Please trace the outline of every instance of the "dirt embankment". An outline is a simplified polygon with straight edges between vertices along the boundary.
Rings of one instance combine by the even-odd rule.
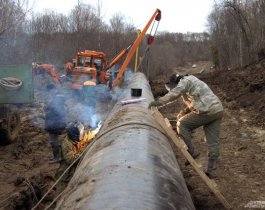
[[[213,88],[222,90],[221,99],[226,103],[230,105],[229,108],[232,110],[241,110],[241,112],[247,112],[249,117],[246,122],[250,125],[257,126],[264,128],[265,126],[265,60],[260,62],[244,68],[245,69],[236,69],[228,71],[221,72],[215,72],[208,75],[203,76],[202,79],[209,83]]]
[[[265,102],[265,60],[245,68],[227,71],[217,71],[210,73],[197,75],[210,86],[213,91],[217,94],[223,103],[225,114],[222,122],[220,134],[221,150],[221,154],[217,170],[218,179],[216,181],[219,186],[222,193],[236,210],[249,209],[247,204],[252,201],[263,201],[263,205],[265,210],[265,182],[264,178],[265,170],[264,166],[265,158],[265,110],[264,106]],[[184,167],[184,159],[175,148],[177,158],[181,167],[187,184],[195,204],[197,210],[220,210],[224,208],[190,166]],[[203,129],[199,128],[193,134],[193,142],[197,149],[202,153],[198,159],[198,163],[205,169],[207,165],[207,144],[204,139]],[[161,110],[164,116],[170,119],[175,119],[177,114],[182,107],[182,101],[180,100],[175,103],[168,106]],[[155,96],[161,96],[166,92],[163,81],[158,80],[151,82]],[[173,126],[175,121],[171,121]]]
[[[40,125],[44,123],[42,108],[39,104],[34,104],[34,106],[28,106],[23,108],[21,113],[22,119],[22,127],[17,141],[9,145],[0,147],[0,186],[1,184],[0,193],[0,209],[6,210],[21,209],[31,209],[33,206],[54,183],[54,174],[59,166],[58,164],[50,165],[48,163],[49,158],[52,156],[47,133],[42,130]],[[50,202],[54,198],[54,193],[52,193],[46,198],[46,202]]]

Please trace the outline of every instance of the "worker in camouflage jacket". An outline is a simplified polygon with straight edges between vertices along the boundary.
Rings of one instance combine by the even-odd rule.
[[[56,174],[56,178],[59,178],[64,171],[80,156],[85,149],[89,142],[94,138],[95,134],[96,133],[92,130],[85,132],[84,127],[84,125],[80,122],[71,122],[66,126],[67,135],[64,139],[61,144],[63,160],[61,161],[59,169],[58,169]],[[63,180],[69,180],[73,173],[77,164],[75,164],[69,171],[68,176]]]
[[[206,171],[207,176],[211,178],[215,178],[216,176],[215,169],[216,171],[216,166],[219,155],[219,133],[220,125],[223,115],[223,107],[221,102],[219,99],[205,83],[192,75],[181,75],[173,74],[170,78],[169,82],[166,85],[166,87],[169,92],[164,96],[150,103],[149,107],[162,105],[172,100],[182,97],[184,103],[186,104],[187,108],[179,113],[178,117],[177,126],[177,131],[179,136],[182,137],[188,148],[188,152],[195,158],[199,157],[199,152],[195,150],[191,140],[191,134],[193,130],[201,126],[203,126],[208,146],[208,167]]]

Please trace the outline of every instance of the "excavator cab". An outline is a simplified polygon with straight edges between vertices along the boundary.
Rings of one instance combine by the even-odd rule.
[[[84,102],[91,107],[96,107],[96,102],[98,98],[98,89],[100,89],[99,84],[107,84],[108,80],[107,74],[105,70],[106,61],[106,57],[105,53],[96,51],[85,50],[81,52],[77,52],[75,59],[75,64],[72,73],[72,81],[71,88],[73,91],[73,96],[80,100],[86,101]]]
[[[78,52],[76,55],[76,62],[73,71],[72,85],[72,89],[81,89],[87,84],[91,84],[86,82],[93,82],[96,84],[101,84],[101,83],[105,84],[108,82],[106,81],[104,68],[106,63],[106,57],[105,53],[101,52],[86,50],[83,52]]]

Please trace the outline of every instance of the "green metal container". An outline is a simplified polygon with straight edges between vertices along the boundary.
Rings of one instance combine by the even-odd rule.
[[[23,103],[32,103],[34,99],[33,88],[33,82],[32,69],[31,65],[23,64],[19,65],[4,65],[0,66],[0,104],[4,104]],[[17,79],[21,81],[23,85],[16,90],[10,90],[6,89],[2,84],[1,86],[1,79],[2,79],[8,77],[12,77]]]

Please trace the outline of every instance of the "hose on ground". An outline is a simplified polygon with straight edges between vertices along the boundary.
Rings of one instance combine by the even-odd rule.
[[[6,90],[12,91],[17,90],[21,87],[23,83],[22,82],[21,80],[13,77],[7,77],[3,78],[0,78],[0,86],[4,88]]]
[[[35,210],[47,196],[54,187],[58,184],[69,169],[81,159],[84,155],[90,148],[93,145],[94,141],[93,141],[88,145],[87,146],[83,152],[70,164],[60,176],[56,181],[44,195],[38,202],[31,210]],[[49,208],[63,193],[65,191],[62,191],[52,202],[46,209],[45,207],[45,210]]]

